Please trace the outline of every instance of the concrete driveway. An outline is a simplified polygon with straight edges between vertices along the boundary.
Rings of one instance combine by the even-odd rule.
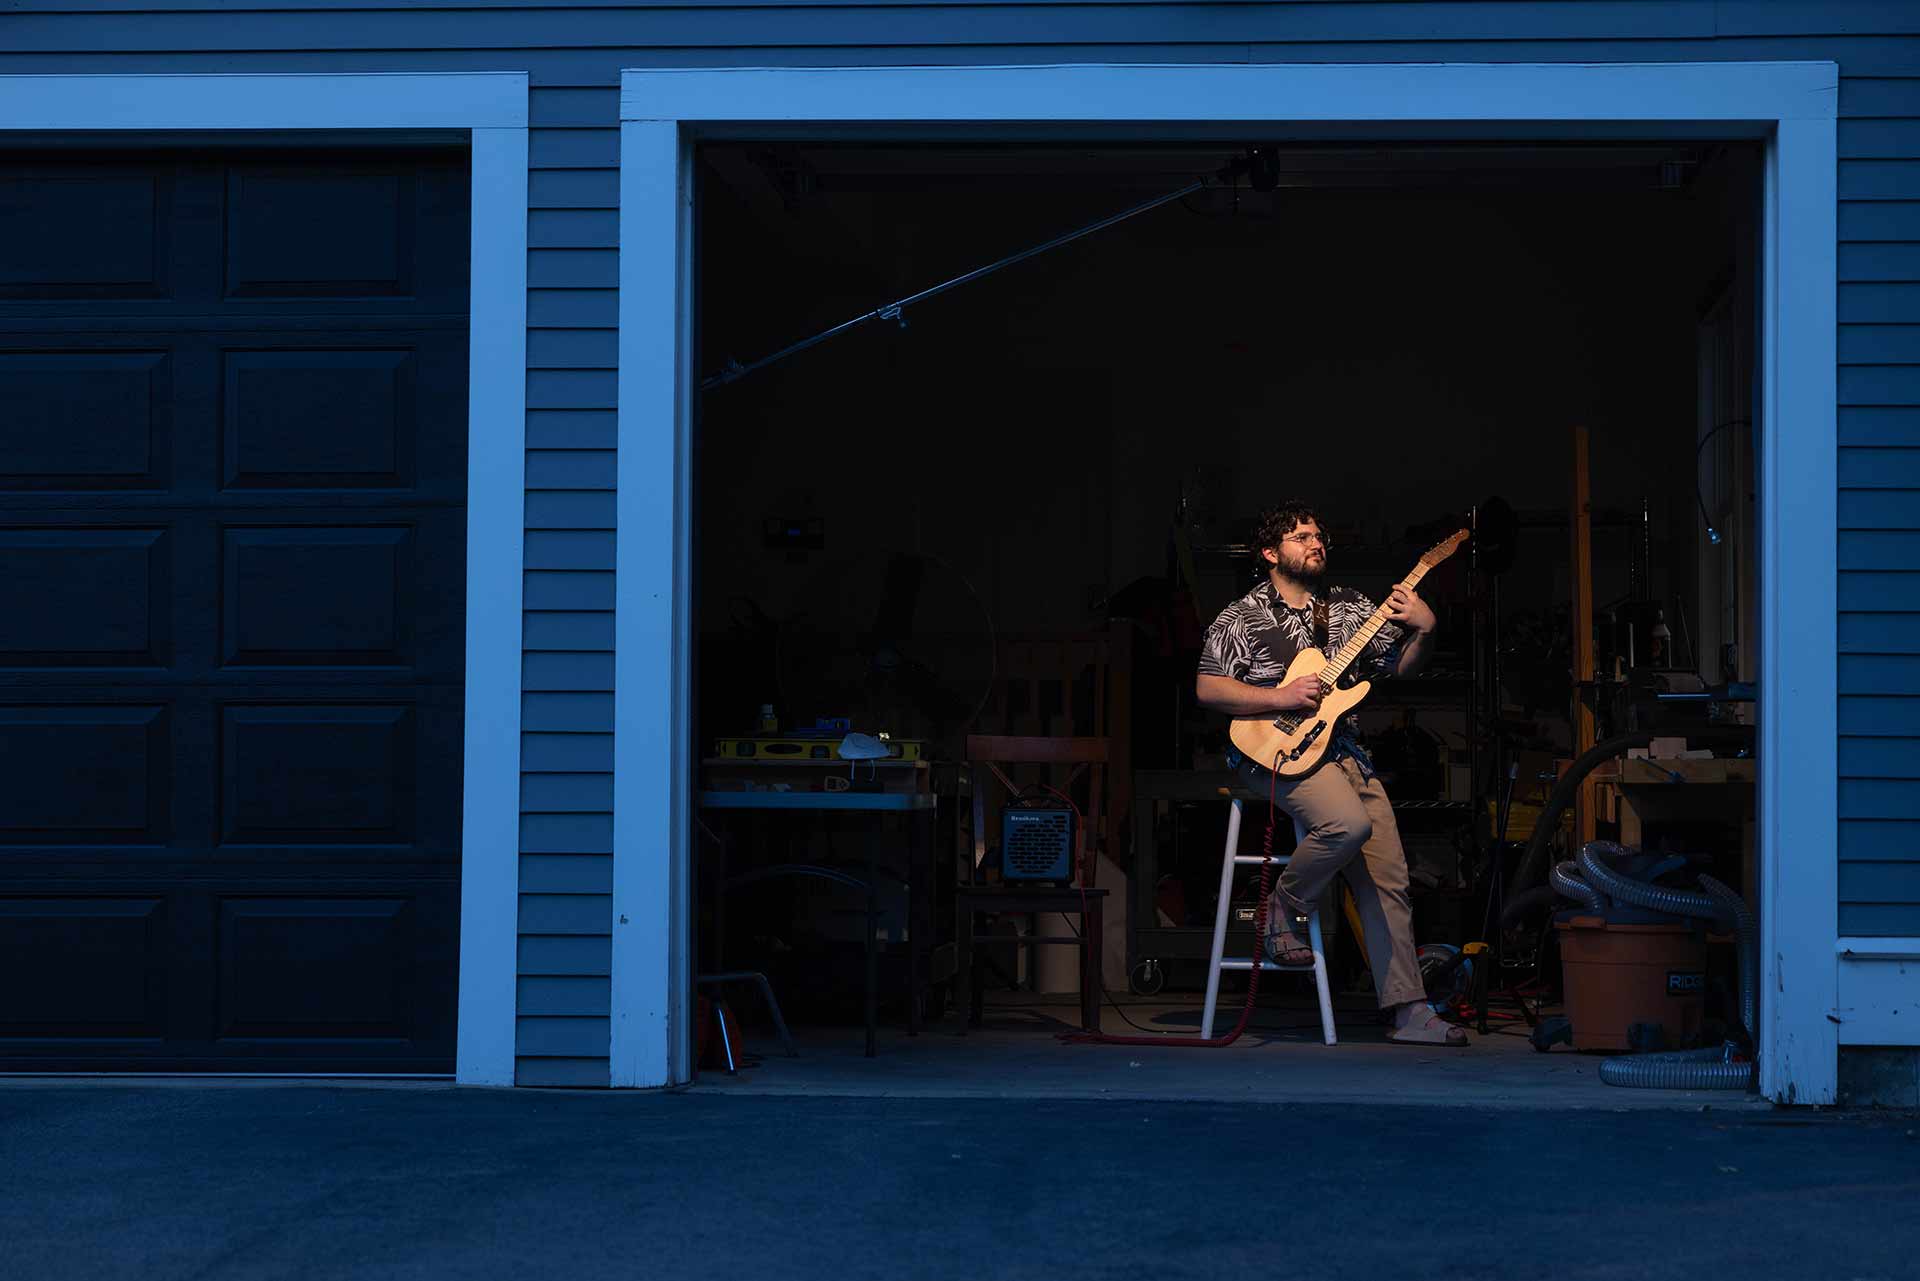
[[[1054,1099],[886,1098],[476,1090],[437,1085],[20,1082],[0,1084],[0,1274],[24,1278],[513,1278],[757,1276],[778,1278],[1219,1277],[1277,1265],[1280,1242],[1294,1241],[1294,1274],[1305,1277],[1639,1278],[1786,1274],[1811,1279],[1912,1278],[1920,1246],[1920,1143],[1912,1117],[1734,1109],[1675,1111]]]

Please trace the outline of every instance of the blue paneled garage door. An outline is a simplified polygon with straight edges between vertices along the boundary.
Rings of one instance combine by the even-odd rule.
[[[460,814],[468,198],[464,158],[443,153],[251,150],[85,152],[55,147],[0,155],[0,1069],[447,1072],[453,1057]]]

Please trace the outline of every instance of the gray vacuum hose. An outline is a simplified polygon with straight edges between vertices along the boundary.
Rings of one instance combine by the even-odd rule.
[[[1623,856],[1629,852],[1615,842],[1593,840],[1580,851],[1579,866],[1589,884],[1616,900],[1676,917],[1721,920],[1725,907],[1707,893],[1669,889],[1624,876],[1607,865],[1604,856]]]
[[[1602,893],[1580,877],[1578,864],[1572,860],[1565,860],[1555,865],[1548,874],[1552,887],[1562,896],[1580,903],[1591,912],[1604,913],[1608,902]]]
[[[1754,1062],[1730,1062],[1730,1045],[1717,1048],[1638,1055],[1609,1059],[1600,1064],[1598,1075],[1602,1083],[1629,1088],[1668,1089],[1751,1089],[1756,1067]]]
[[[1620,901],[1675,916],[1707,919],[1732,926],[1737,933],[1741,1015],[1749,1038],[1757,1029],[1756,984],[1753,948],[1757,939],[1756,921],[1750,909],[1731,889],[1708,875],[1699,878],[1705,893],[1668,889],[1629,878],[1606,866],[1604,857],[1626,852],[1613,842],[1595,841],[1582,848],[1579,865],[1591,883]],[[1757,1063],[1732,1061],[1738,1047],[1731,1041],[1719,1048],[1649,1054],[1611,1059],[1601,1064],[1598,1077],[1606,1084],[1631,1088],[1688,1089],[1749,1089],[1754,1081]]]
[[[1722,908],[1736,933],[1740,1012],[1743,1028],[1750,1046],[1758,1046],[1757,1000],[1758,966],[1758,928],[1756,916],[1742,898],[1727,885],[1708,875],[1701,875],[1698,882]]]

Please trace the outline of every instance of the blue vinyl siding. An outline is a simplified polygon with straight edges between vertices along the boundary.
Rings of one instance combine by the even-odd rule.
[[[524,813],[602,814],[611,810],[614,801],[610,776],[600,773],[526,773],[522,779],[522,808]]]
[[[1443,0],[1216,3],[1116,0],[1099,3],[765,0],[750,7],[721,0],[570,0],[564,8],[521,0],[367,0],[352,10],[328,0],[11,0],[1,26],[0,73],[528,70],[531,80],[527,522],[519,1079],[528,1085],[605,1085],[607,1078],[612,722],[619,71],[627,67],[1071,62],[1652,61],[1830,59],[1841,65],[1840,520],[1841,932],[1920,935],[1920,5],[1907,0]]]
[[[522,744],[522,764],[524,772],[611,772],[613,765],[613,740],[610,732],[602,733],[575,730],[563,732],[524,732]],[[611,884],[610,869],[607,882]]]
[[[604,858],[585,855],[521,855],[520,867],[522,888],[528,893],[567,894],[602,894],[611,892],[611,870]]]
[[[574,529],[600,527],[601,522],[610,522],[614,519],[615,495],[610,491],[529,491],[527,502],[527,529]]]
[[[613,609],[613,574],[601,572],[553,572],[537,571],[526,573],[524,591],[526,608],[530,610],[589,611]]]
[[[528,223],[530,248],[559,249],[612,249],[617,247],[617,211],[586,209],[539,209],[530,212]]]
[[[613,570],[614,535],[611,531],[589,530],[543,530],[527,532],[525,546],[526,564],[529,569],[556,570]]]
[[[542,410],[528,412],[527,441],[530,448],[563,450],[570,449],[610,449],[615,448],[617,429],[615,412],[603,410]],[[583,332],[578,330],[564,330],[565,334]]]
[[[609,977],[611,970],[611,936],[536,935],[522,936],[519,947],[519,971],[521,975],[560,977]]]
[[[523,671],[523,690],[530,691],[580,692],[605,690],[612,680],[611,655],[600,653],[560,653],[530,652],[525,655]]]
[[[612,727],[614,496],[612,490],[617,331],[617,88],[535,88],[530,95],[527,592],[522,682],[528,701],[542,699],[541,720],[523,722],[522,945],[545,945],[530,967],[523,951],[516,1031],[516,1080],[528,1086],[605,1086],[610,1038]],[[568,952],[569,943],[593,950]]]
[[[1842,935],[1920,935],[1920,750],[1920,564],[1920,286],[1920,167],[1920,65],[1900,76],[1842,77],[1841,110],[1839,457],[1840,497],[1838,641],[1841,691],[1839,928]]]
[[[614,633],[612,617],[604,613],[587,611],[579,612],[549,611],[526,615],[523,636],[525,648],[531,651],[603,651],[611,648]]]
[[[611,734],[613,727],[613,707],[611,690],[603,693],[525,693],[522,702],[523,733],[542,732],[557,734]]]
[[[607,1008],[610,997],[610,980],[604,978],[528,976],[520,979],[517,986],[522,1005],[545,1009],[554,1015],[591,1017]]]

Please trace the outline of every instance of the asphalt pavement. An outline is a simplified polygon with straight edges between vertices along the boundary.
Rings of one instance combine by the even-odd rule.
[[[1920,1272],[1920,1117],[1717,1108],[1679,1112],[1049,1099],[878,1099],[283,1084],[14,1082],[0,1090],[0,1276],[26,1278],[513,1278],[1012,1278],[1289,1276],[1343,1278],[1638,1278],[1792,1275],[1796,1281],[1906,1281]]]

